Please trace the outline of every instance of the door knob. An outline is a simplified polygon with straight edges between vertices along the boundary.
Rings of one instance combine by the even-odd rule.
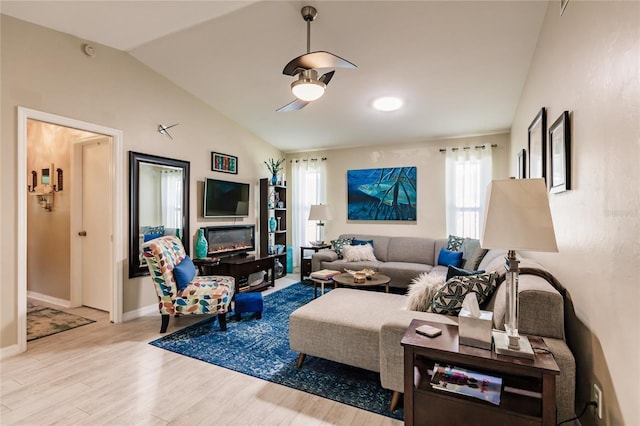
[[[81,231],[77,233],[79,234],[77,235],[81,236],[85,236],[87,235],[86,231]]]

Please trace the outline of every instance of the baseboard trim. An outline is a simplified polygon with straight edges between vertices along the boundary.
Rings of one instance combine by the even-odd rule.
[[[71,308],[71,304],[69,300],[65,300],[40,293],[31,291],[27,291],[27,298],[35,299],[39,301],[56,305],[65,308]]]
[[[122,320],[127,321],[131,320],[154,313],[158,313],[158,304],[149,305],[135,310],[123,313]]]
[[[18,345],[12,345],[5,348],[0,349],[0,360],[3,360],[21,353],[21,352]]]

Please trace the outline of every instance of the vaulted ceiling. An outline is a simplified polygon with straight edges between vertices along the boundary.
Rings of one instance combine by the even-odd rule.
[[[547,1],[171,1],[22,1],[2,0],[2,13],[125,51],[268,142],[285,151],[426,141],[442,138],[503,132],[509,130],[527,74],[547,6]],[[357,69],[337,69],[323,97],[299,111],[279,113],[275,110],[293,100],[289,85],[295,78],[281,74],[284,64],[306,52],[306,25],[299,11],[306,3],[318,8],[318,17],[311,25],[311,50],[329,51],[356,64]],[[385,95],[399,96],[405,105],[398,111],[384,113],[372,109],[372,100]]]

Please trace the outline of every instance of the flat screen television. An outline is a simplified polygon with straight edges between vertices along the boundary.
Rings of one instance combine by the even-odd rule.
[[[205,178],[204,185],[203,215],[205,218],[228,217],[245,217],[249,216],[249,206],[250,184],[244,183],[234,182]]]

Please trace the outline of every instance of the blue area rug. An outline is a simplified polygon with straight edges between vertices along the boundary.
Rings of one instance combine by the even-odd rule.
[[[262,320],[257,320],[253,314],[243,314],[241,321],[237,322],[233,314],[228,314],[228,331],[220,331],[215,316],[149,343],[154,346],[255,377],[283,385],[399,420],[403,419],[402,409],[391,412],[389,408],[392,392],[381,387],[378,373],[373,372],[314,357],[307,356],[301,369],[296,368],[298,353],[290,350],[288,337],[289,325],[289,315],[297,308],[313,300],[313,287],[297,283],[265,296]]]

